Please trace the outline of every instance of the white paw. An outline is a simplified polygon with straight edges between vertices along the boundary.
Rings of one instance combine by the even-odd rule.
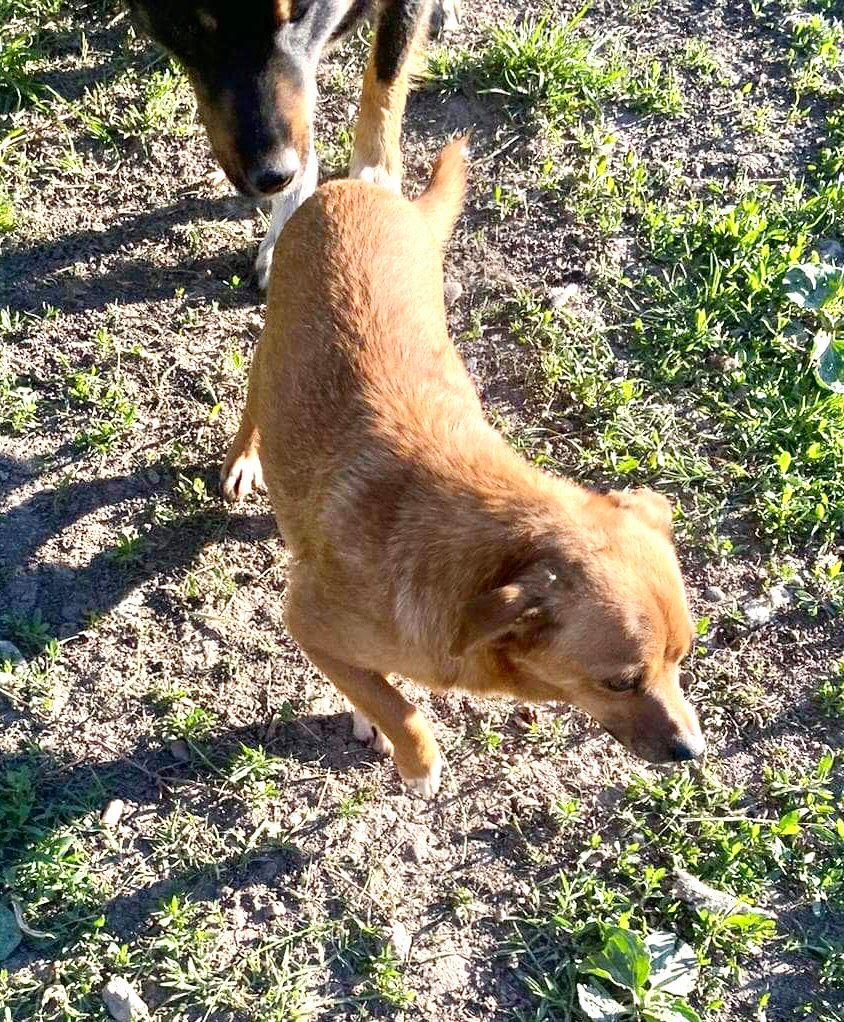
[[[441,785],[442,760],[438,751],[436,758],[429,771],[425,776],[413,778],[402,777],[403,782],[410,790],[424,798],[431,798],[436,795]]]
[[[441,31],[445,34],[455,32],[459,27],[462,14],[460,0],[440,0],[441,16]]]
[[[392,756],[393,752],[393,744],[366,716],[354,707],[352,713],[352,727],[354,737],[362,742],[377,753]]]
[[[349,177],[358,179],[381,186],[396,194],[400,194],[401,188],[401,183],[400,179],[390,174],[384,167],[367,165],[353,158],[349,170]]]
[[[224,499],[229,502],[236,502],[242,499],[253,490],[264,492],[265,486],[261,464],[257,451],[247,454],[240,454],[231,463],[227,460],[221,471],[221,482]]]

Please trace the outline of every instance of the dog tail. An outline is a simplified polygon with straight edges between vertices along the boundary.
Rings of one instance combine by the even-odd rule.
[[[444,148],[434,164],[427,187],[415,201],[415,205],[423,214],[439,246],[444,247],[450,236],[461,211],[466,189],[468,136],[462,136],[455,139]]]

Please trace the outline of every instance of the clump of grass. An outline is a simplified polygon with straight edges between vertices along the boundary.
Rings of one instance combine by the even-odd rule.
[[[7,233],[11,231],[15,228],[17,221],[16,213],[12,199],[4,185],[0,184],[0,234]]]
[[[131,100],[122,104],[115,99],[115,85],[98,84],[87,90],[77,109],[77,113],[88,134],[106,146],[116,148],[128,140],[138,140],[144,143],[152,135],[185,136],[191,129],[196,109],[193,95],[185,75],[178,66],[174,65],[166,69],[155,71],[141,79],[135,71],[131,69],[124,74],[124,83],[133,96],[140,92],[142,101]]]
[[[74,443],[78,450],[88,453],[107,454],[126,434],[136,422],[138,409],[136,404],[126,393],[127,384],[118,371],[102,374],[96,365],[86,369],[71,372],[67,380],[66,396],[71,404],[88,410],[90,417],[88,425],[77,433]]]
[[[844,718],[844,658],[835,665],[831,674],[822,681],[819,687],[817,699],[822,710],[827,716]]]
[[[655,61],[649,62],[638,77],[631,69],[631,61],[622,44],[608,36],[595,41],[580,29],[587,7],[583,8],[568,21],[551,14],[534,17],[493,29],[489,43],[479,52],[464,51],[438,51],[430,60],[430,73],[441,88],[452,89],[467,83],[480,92],[494,93],[504,96],[509,105],[541,118],[551,127],[574,123],[587,113],[598,114],[603,103],[609,100],[621,101],[640,111],[675,114],[682,110],[683,102],[678,81],[672,70]]]
[[[529,380],[542,395],[548,408],[579,427],[566,438],[568,444],[576,447],[579,468],[602,481],[617,481],[620,475],[631,481],[679,485],[704,492],[719,490],[715,474],[699,442],[690,442],[685,413],[669,404],[659,402],[647,395],[640,379],[629,374],[616,357],[605,334],[582,322],[570,312],[549,308],[526,292],[519,292],[504,306],[511,335],[535,356],[528,371]],[[570,469],[550,451],[528,443],[526,450],[538,464],[565,473]]]
[[[789,22],[792,34],[792,47],[789,55],[794,71],[794,85],[798,96],[814,94],[824,96],[833,94],[836,90],[844,64],[844,23],[818,12],[792,16]]]
[[[549,16],[525,19],[518,25],[508,25],[494,29],[488,45],[478,54],[459,53],[451,61],[441,56],[435,59],[434,71],[444,82],[453,84],[467,77],[478,90],[503,94],[512,102],[539,106],[553,120],[569,121],[587,109],[597,110],[601,101],[617,92],[624,73],[622,67],[609,64],[602,56],[599,47],[577,31],[585,12],[584,8],[570,20],[560,21]]]
[[[813,193],[794,186],[781,197],[760,186],[721,206],[694,199],[675,211],[649,204],[642,215],[646,249],[666,268],[646,275],[636,284],[636,315],[632,338],[639,353],[642,370],[691,397],[702,415],[720,423],[724,439],[720,452],[765,535],[787,544],[811,533],[830,538],[844,521],[844,478],[839,470],[844,458],[844,399],[819,389],[810,366],[808,337],[785,294],[783,279],[794,264],[811,256],[811,236],[832,223],[844,209],[844,194],[832,189]]]

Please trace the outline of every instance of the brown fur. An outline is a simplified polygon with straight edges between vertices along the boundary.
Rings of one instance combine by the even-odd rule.
[[[445,149],[424,195],[413,203],[364,182],[340,181],[326,185],[295,214],[283,232],[270,286],[266,326],[255,353],[243,423],[223,469],[224,491],[232,499],[243,495],[263,472],[282,533],[293,556],[286,614],[287,627],[308,655],[390,742],[400,774],[416,789],[430,795],[439,783],[439,752],[427,720],[385,679],[394,672],[435,689],[458,687],[483,695],[506,694],[523,701],[563,701],[583,707],[627,746],[648,759],[687,758],[703,749],[697,718],[678,686],[679,665],[694,635],[670,532],[670,509],[665,499],[647,491],[601,495],[544,473],[520,458],[485,420],[477,394],[446,330],[440,249],[459,211],[465,172],[460,141]],[[608,688],[635,677],[635,688],[622,692]]]
[[[408,55],[399,65],[395,77],[387,81],[380,79],[377,68],[378,60],[375,48],[370,54],[363,81],[360,108],[356,129],[350,172],[350,176],[357,178],[365,168],[378,168],[379,172],[388,176],[394,185],[402,180],[402,163],[400,141],[403,116],[415,71],[420,64],[427,32],[428,16],[418,18]]]

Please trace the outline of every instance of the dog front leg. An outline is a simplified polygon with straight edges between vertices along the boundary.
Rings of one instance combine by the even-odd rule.
[[[312,141],[307,161],[299,184],[291,189],[280,193],[273,198],[271,217],[267,233],[260,246],[255,265],[255,269],[259,288],[266,291],[269,281],[274,247],[285,224],[299,206],[303,204],[315,191],[318,179],[318,161]]]
[[[259,455],[260,435],[246,408],[243,413],[239,430],[231,444],[221,471],[221,483],[224,499],[228,502],[237,502],[253,490],[264,491],[265,487]]]
[[[379,751],[390,752],[404,782],[410,789],[424,797],[434,796],[440,787],[442,763],[438,745],[426,718],[380,674],[352,666],[322,652],[303,647],[308,657],[350,700],[354,708],[353,723],[354,735]]]
[[[380,184],[397,192],[400,188],[402,171],[400,141],[402,120],[415,59],[419,54],[425,39],[430,18],[431,0],[386,0],[381,8],[372,49],[364,79],[360,109],[349,175]]]

